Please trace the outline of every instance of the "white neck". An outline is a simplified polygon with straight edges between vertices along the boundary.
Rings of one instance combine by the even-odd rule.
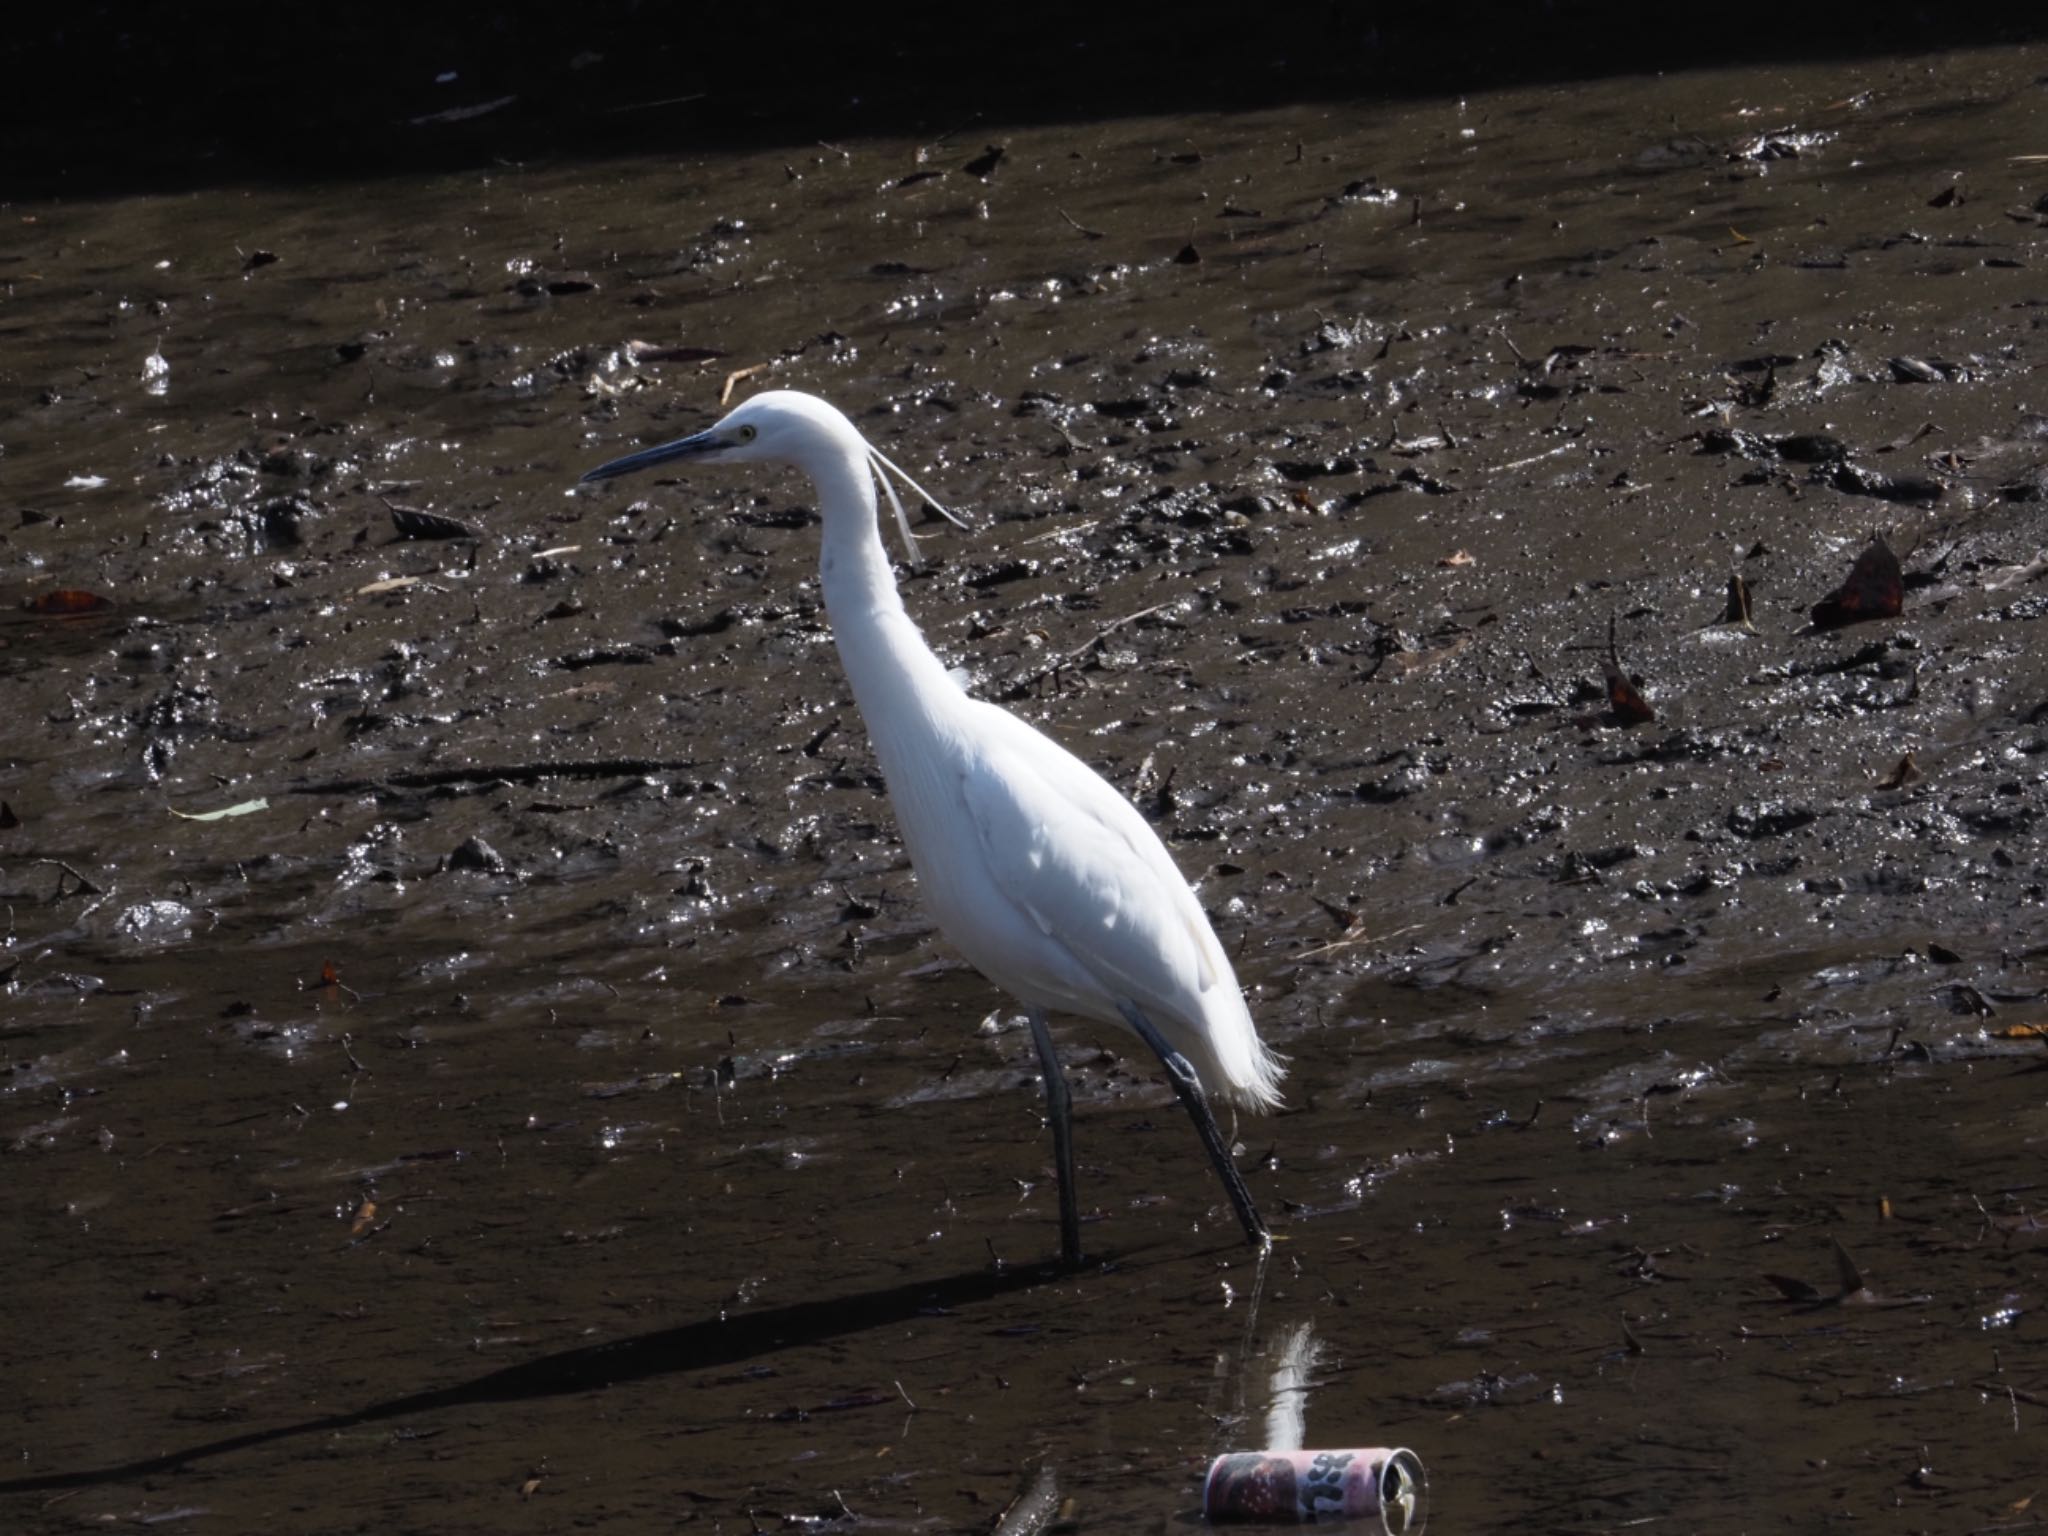
[[[841,659],[885,774],[893,779],[903,754],[916,748],[920,734],[934,729],[947,706],[963,698],[905,610],[879,529],[876,491],[863,443],[849,426],[848,441],[833,441],[802,466],[816,486],[823,525],[820,571],[821,587]]]

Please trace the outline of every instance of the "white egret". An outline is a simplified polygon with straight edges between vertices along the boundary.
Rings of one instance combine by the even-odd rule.
[[[821,587],[840,656],[868,730],[926,903],[940,927],[976,968],[1024,1006],[1043,1072],[1059,1182],[1063,1256],[1070,1266],[1081,1261],[1068,1088],[1046,1021],[1053,1010],[1126,1025],[1158,1056],[1202,1140],[1249,1240],[1264,1249],[1271,1241],[1207,1103],[1211,1094],[1253,1111],[1277,1107],[1281,1064],[1260,1039],[1228,959],[1199,904],[1157,835],[1130,802],[1067,750],[1003,708],[971,698],[952,680],[904,609],[880,532],[875,483],[886,492],[913,560],[916,546],[890,474],[951,518],[830,404],[801,392],[771,391],[749,399],[706,431],[607,462],[581,478],[603,480],[670,463],[780,462],[794,465],[813,481],[822,520]]]

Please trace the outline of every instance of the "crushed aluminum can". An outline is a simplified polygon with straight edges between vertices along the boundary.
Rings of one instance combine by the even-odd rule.
[[[1213,1459],[1206,1478],[1203,1503],[1205,1519],[1213,1523],[1300,1523],[1377,1518],[1381,1529],[1393,1536],[1420,1536],[1426,1522],[1427,1480],[1421,1460],[1407,1448],[1375,1448],[1336,1450],[1270,1450],[1227,1453]]]

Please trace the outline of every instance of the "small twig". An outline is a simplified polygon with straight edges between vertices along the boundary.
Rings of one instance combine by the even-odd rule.
[[[2035,1406],[2048,1407],[2048,1399],[2022,1389],[2017,1389],[2004,1382],[1978,1382],[1971,1385],[1977,1390],[1992,1393],[2002,1390],[2008,1392],[2009,1398]]]
[[[1090,638],[1074,648],[1055,657],[1035,671],[1012,680],[1008,688],[1014,694],[1075,662],[1099,645],[1111,634],[1125,626],[1175,605],[1180,599],[1176,598],[1161,602],[1118,618],[1098,629]]]
[[[737,384],[770,367],[770,363],[759,363],[731,372],[726,376],[720,395],[720,405],[723,409],[729,404],[733,390]]]
[[[1348,932],[1338,939],[1294,955],[1294,959],[1307,959],[1332,951],[1363,944],[1385,942],[1422,928],[1425,924],[1417,923],[1379,935]]]
[[[1565,443],[1540,453],[1525,457],[1486,469],[1486,474],[1497,474],[1525,468],[1568,452],[1578,445],[1574,443]]]
[[[1105,237],[1104,232],[1082,225],[1063,209],[1056,209],[1062,219],[1078,232],[1088,239],[1100,239]]]
[[[104,894],[102,889],[64,860],[51,858],[38,858],[33,861],[38,864],[55,866],[78,882],[78,890],[69,894],[84,894],[99,895]],[[55,899],[61,899],[66,894],[61,877]]]
[[[672,97],[608,107],[604,109],[607,114],[612,115],[648,110],[661,107],[698,101],[707,99],[709,92],[697,92]]]
[[[1048,542],[1085,533],[1098,526],[1100,520],[1091,520],[1083,523],[1067,525],[1018,541],[1020,546]]]
[[[628,777],[667,772],[694,772],[700,766],[692,760],[626,759],[453,768],[392,773],[379,778],[356,778],[325,780],[291,786],[284,792],[305,795],[379,792],[392,788],[419,789],[466,783],[534,783],[556,778],[591,778]]]
[[[965,120],[941,132],[929,142],[918,147],[917,158],[919,163],[925,163],[932,152],[948,144],[981,121],[981,114],[977,113]]]
[[[1545,688],[1561,708],[1569,708],[1572,702],[1552,681],[1525,651],[1524,658],[1531,676]]]

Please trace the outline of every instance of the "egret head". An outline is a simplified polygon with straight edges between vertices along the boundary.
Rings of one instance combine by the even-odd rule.
[[[604,463],[580,476],[584,483],[607,480],[673,462],[779,462],[793,464],[817,477],[815,470],[822,458],[836,454],[853,459],[870,470],[888,497],[912,563],[918,558],[908,520],[891,479],[892,474],[943,517],[961,528],[967,526],[869,443],[843,414],[819,398],[798,391],[776,390],[756,395],[732,410],[710,429]]]
[[[611,479],[677,461],[709,463],[740,462],[802,462],[835,437],[835,426],[858,442],[858,435],[844,417],[813,397],[790,391],[769,391],[743,402],[709,429],[604,463],[581,476],[584,483]]]

